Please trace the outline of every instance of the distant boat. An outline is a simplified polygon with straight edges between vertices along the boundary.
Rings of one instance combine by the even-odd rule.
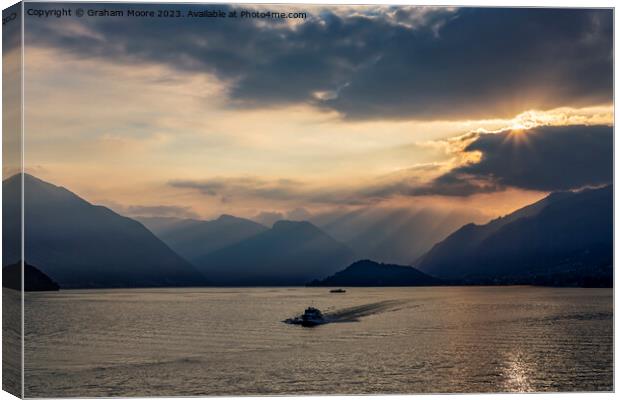
[[[346,290],[344,289],[338,288],[340,289],[334,289],[330,290],[330,293],[346,293]]]

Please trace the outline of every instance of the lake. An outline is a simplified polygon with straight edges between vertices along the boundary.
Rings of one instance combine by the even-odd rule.
[[[345,294],[330,294],[328,288],[233,288],[81,290],[26,294],[25,393],[27,397],[164,396],[262,394],[317,394],[588,391],[613,391],[613,291],[609,289],[581,289],[525,287],[505,287],[350,288]],[[311,305],[329,313],[336,322],[311,328],[285,324],[280,321],[295,316]]]

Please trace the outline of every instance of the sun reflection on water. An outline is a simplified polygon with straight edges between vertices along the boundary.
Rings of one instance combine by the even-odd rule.
[[[531,364],[526,361],[522,351],[508,353],[508,357],[505,370],[502,375],[504,375],[506,379],[505,387],[507,392],[528,392],[535,391],[531,383]]]

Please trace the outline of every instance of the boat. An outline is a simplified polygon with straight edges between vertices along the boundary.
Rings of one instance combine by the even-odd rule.
[[[327,322],[319,309],[312,307],[308,307],[304,312],[304,313],[301,317],[301,325],[305,327],[312,327],[317,325],[324,324]]]
[[[287,319],[281,322],[289,324],[297,325],[301,325],[305,327],[312,327],[314,326],[328,323],[320,310],[316,308],[312,307],[308,307],[302,315]]]
[[[338,288],[340,289],[334,289],[330,290],[330,293],[346,293],[346,290],[344,289]]]

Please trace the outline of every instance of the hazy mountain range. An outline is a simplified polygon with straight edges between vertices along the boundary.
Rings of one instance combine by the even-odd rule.
[[[141,222],[180,255],[189,261],[194,263],[211,252],[239,242],[269,229],[253,221],[228,215],[223,215],[215,220],[209,221],[203,221],[188,219],[139,217],[135,219]]]
[[[250,220],[227,215],[223,215],[213,221],[201,221],[186,219],[137,217],[142,222],[174,250],[191,262],[217,285],[302,285],[312,279],[333,273],[356,258],[352,251],[309,222],[305,221],[277,221],[271,229]]]
[[[196,264],[203,273],[218,284],[231,285],[302,285],[315,278],[327,276],[334,273],[354,260],[357,256],[344,245],[338,242],[309,222],[279,221],[270,229],[236,244],[220,249],[197,260]]]
[[[485,222],[489,219],[478,212],[463,209],[455,210],[444,210],[428,208],[417,208],[378,207],[352,210],[338,210],[314,215],[303,211],[305,221],[309,222],[336,240],[345,245],[359,257],[397,264],[407,264],[421,256],[435,244],[464,224],[474,221]],[[135,217],[174,250],[189,261],[194,262],[201,256],[269,229],[265,225],[248,219],[225,215],[214,220],[206,221],[168,217]],[[301,222],[300,217],[273,214],[269,226],[275,222],[288,219]]]
[[[414,264],[419,269],[434,276],[475,282],[484,281],[503,283],[537,283],[571,285],[581,286],[588,282],[595,285],[599,280],[611,283],[613,260],[613,186],[575,192],[564,192],[554,193],[540,201],[517,211],[505,217],[494,220],[484,225],[467,224],[436,245]]]
[[[437,285],[436,277],[452,283],[524,283],[578,286],[610,286],[613,274],[613,190],[611,186],[574,192],[554,193],[540,201],[483,225],[467,224],[447,232],[446,227],[475,216],[462,212],[440,214],[429,210],[367,209],[350,212],[338,212],[311,217],[311,221],[278,221],[270,228],[247,219],[224,215],[212,221],[186,220],[170,218],[139,218],[141,222],[120,215],[104,207],[93,205],[64,188],[47,183],[30,175],[24,175],[26,260],[63,288],[213,285],[302,285],[309,282],[339,285]],[[20,259],[19,249],[20,179],[16,176],[4,181],[3,226],[3,266],[14,263]],[[405,257],[415,266],[395,265],[393,260]],[[366,260],[346,266],[373,253],[373,259],[388,265]]]

